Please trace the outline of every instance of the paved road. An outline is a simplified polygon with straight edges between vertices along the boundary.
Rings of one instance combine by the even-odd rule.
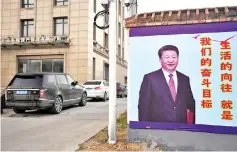
[[[55,115],[49,114],[45,112],[31,111],[24,114],[16,114],[12,111],[7,110],[7,112],[1,116],[1,151],[74,151],[78,148],[78,144],[82,143],[90,138],[102,129],[108,125],[108,109],[109,101],[105,102],[99,102],[101,101],[94,102],[90,101],[85,107],[78,107],[76,106],[64,109],[59,115]],[[127,106],[126,98],[117,98],[117,115],[125,111]]]

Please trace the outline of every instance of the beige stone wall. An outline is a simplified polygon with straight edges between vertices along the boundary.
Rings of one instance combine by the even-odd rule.
[[[127,69],[123,67],[122,66],[117,64],[117,76],[116,74],[117,78],[116,77],[118,83],[119,82],[124,84],[125,82],[125,76],[127,76]]]
[[[1,17],[1,28],[2,26],[1,33],[1,37],[11,36],[16,37],[16,36],[19,37],[20,29],[19,25],[21,24],[18,21],[20,17],[20,13],[19,8],[20,7],[19,0],[12,0],[14,1],[7,0],[3,0],[1,1],[2,5]]]
[[[70,18],[69,23],[70,27],[69,25],[70,30],[69,30],[71,41],[70,49],[68,53],[67,59],[68,63],[66,67],[66,71],[72,75],[74,79],[75,79],[81,84],[85,81],[87,80],[90,75],[88,74],[89,62],[90,56],[88,42],[88,12],[88,1],[84,0],[71,0],[71,4],[69,10],[69,16]]]
[[[57,15],[55,14],[61,14],[65,16],[68,16],[68,10],[66,11],[61,11],[60,8],[56,7],[53,6],[53,1],[41,0],[42,1],[37,1],[36,5],[35,3],[34,13],[35,29],[35,36],[39,36],[43,35],[48,36],[52,36],[53,34],[53,17]],[[56,12],[55,10],[60,10],[58,11]]]
[[[87,28],[88,32],[88,39],[87,37],[88,45],[88,68],[87,66],[88,79],[92,79],[92,75],[93,61],[93,53],[94,55],[93,48],[93,25],[94,15],[93,10],[94,2],[93,0],[87,1],[89,0],[82,0],[80,1],[84,1],[88,2],[88,12],[87,10],[88,14],[87,13],[88,20],[88,24]]]
[[[20,0],[2,0],[1,15],[1,37],[4,38],[10,37],[19,38],[21,30],[20,19],[34,19],[34,31],[33,36],[37,37],[42,35],[49,36],[53,36],[54,32],[53,21],[53,17],[68,17],[69,31],[69,36],[71,39],[71,45],[67,48],[59,48],[61,47],[53,48],[31,48],[25,49],[1,50],[1,87],[5,87],[16,73],[17,71],[17,55],[35,55],[39,57],[42,55],[62,54],[64,57],[64,68],[65,72],[70,73],[74,79],[75,79],[81,84],[87,80],[92,79],[93,57],[96,57],[96,79],[103,79],[104,72],[103,63],[106,62],[108,63],[108,59],[93,52],[93,21],[94,17],[93,0],[71,0],[68,6],[54,6],[53,0],[36,0],[34,8],[27,9],[20,7]],[[126,68],[123,67],[117,64],[117,78],[119,82],[124,82],[124,75],[126,75]],[[96,39],[100,45],[104,46],[104,32],[108,32],[108,30],[101,30],[97,28],[96,31]],[[99,0],[97,0],[97,12],[103,9]]]
[[[17,71],[16,64],[17,66],[17,55],[31,55],[52,54],[59,54],[63,53],[65,57],[64,60],[65,69],[64,67],[65,72],[70,73],[76,81],[82,82],[88,79],[88,70],[89,60],[88,60],[90,56],[88,52],[89,48],[88,43],[88,1],[84,0],[71,0],[71,4],[68,6],[54,6],[53,1],[45,0],[35,1],[35,7],[28,9],[20,8],[20,0],[14,2],[10,1],[4,0],[3,3],[2,17],[4,21],[2,23],[2,27],[5,27],[1,30],[2,34],[2,37],[20,37],[20,19],[34,19],[34,36],[38,37],[42,35],[49,36],[53,36],[54,33],[53,20],[54,17],[68,17],[69,33],[71,39],[71,43],[69,48],[39,49],[40,48],[30,49],[19,50],[21,49],[13,50],[3,50],[1,55],[2,59],[2,65],[1,70],[3,71],[1,75],[2,82],[3,82],[1,86],[5,87],[7,84]]]

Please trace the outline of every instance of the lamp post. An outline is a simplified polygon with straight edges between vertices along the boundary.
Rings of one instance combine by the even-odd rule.
[[[117,23],[118,19],[117,14],[118,16],[117,9],[117,0],[101,0],[101,5],[103,6],[104,10],[101,11],[96,14],[94,18],[94,23],[99,29],[103,30],[109,28],[109,78],[109,113],[108,134],[109,137],[108,142],[110,144],[115,144],[116,142],[116,127],[117,129],[116,122],[116,117],[117,119],[116,112],[116,101],[117,97],[116,92],[116,52],[118,43],[117,34]],[[104,25],[97,25],[99,24],[95,22],[99,16],[104,16]]]
[[[109,100],[109,119],[108,132],[109,138],[108,140],[109,144],[115,144],[116,142],[116,130],[117,126],[116,119],[117,118],[116,113],[116,98],[117,100],[116,91],[116,69],[117,71],[116,64],[116,53],[118,41],[117,36],[117,12],[117,0],[110,0],[109,13]]]
[[[109,28],[109,100],[109,113],[108,134],[109,137],[108,142],[110,144],[115,144],[116,142],[116,134],[117,124],[116,120],[117,118],[116,111],[117,113],[116,106],[117,106],[116,101],[117,97],[116,90],[116,73],[117,69],[116,66],[116,62],[117,60],[116,55],[118,44],[118,32],[117,28],[118,16],[118,11],[119,9],[117,8],[118,4],[118,0],[101,0],[101,4],[104,8],[105,9],[101,11],[96,14],[94,18],[94,23],[99,29],[103,30]],[[127,17],[132,15],[132,11],[129,11],[136,0],[132,0],[132,4],[129,0],[125,0],[125,5],[128,9],[127,10],[126,17]],[[100,26],[96,23],[96,21],[99,16],[103,16],[105,17],[105,21],[104,25]],[[128,32],[126,29],[125,40],[125,51],[128,52]]]

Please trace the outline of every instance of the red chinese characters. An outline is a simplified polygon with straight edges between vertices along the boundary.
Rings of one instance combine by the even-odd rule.
[[[231,93],[232,91],[232,67],[231,58],[232,60],[231,51],[231,47],[230,42],[226,41],[223,41],[219,44],[221,45],[220,50],[220,61],[221,59],[220,65],[220,69],[222,72],[220,77],[221,81],[220,88],[222,93]],[[234,117],[232,112],[233,106],[233,101],[229,100],[222,100],[221,103],[221,107],[223,110],[221,115],[221,119],[224,120],[233,120],[233,116]]]
[[[201,48],[200,52],[202,57],[200,61],[201,69],[201,71],[200,71],[203,78],[201,84],[203,87],[202,92],[202,96],[203,98],[201,102],[201,107],[204,108],[212,108],[212,102],[211,98],[212,94],[210,87],[212,83],[210,80],[210,79],[212,72],[212,68],[211,70],[212,64],[212,58],[211,60],[212,52],[212,46],[211,48],[212,41],[210,37],[201,37],[200,40]]]
[[[224,110],[222,114],[221,115],[223,120],[233,120],[233,116],[232,112],[228,110]]]

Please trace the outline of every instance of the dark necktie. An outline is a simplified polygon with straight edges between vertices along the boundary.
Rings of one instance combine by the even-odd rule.
[[[170,79],[169,82],[169,87],[172,97],[175,102],[176,99],[176,90],[174,81],[173,76],[172,74],[169,74]]]

